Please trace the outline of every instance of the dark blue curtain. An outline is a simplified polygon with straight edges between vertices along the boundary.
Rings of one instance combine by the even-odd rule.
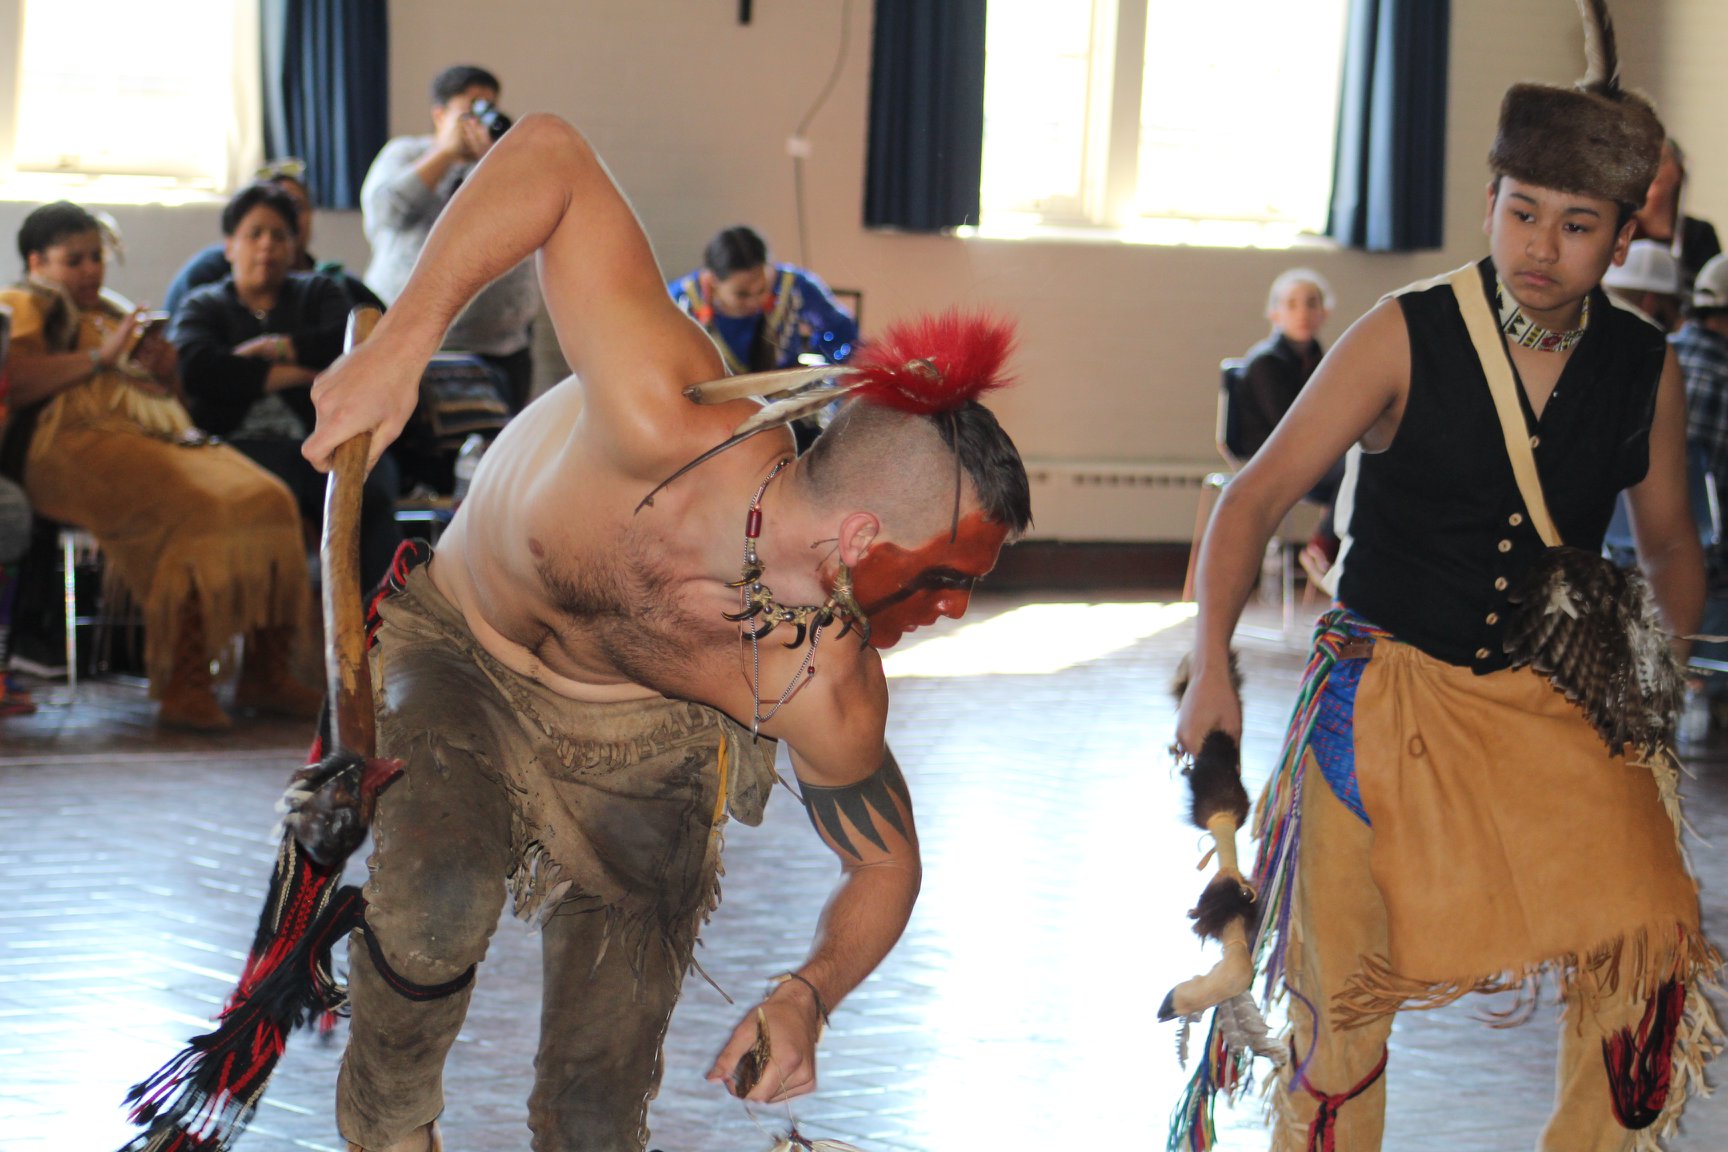
[[[261,0],[266,152],[271,157],[297,156],[307,161],[307,183],[315,204],[330,208],[357,208],[361,184],[373,158],[388,138],[388,24],[386,0]]]
[[[978,222],[982,149],[985,41],[985,0],[876,0],[873,44],[865,203],[865,225],[921,232],[935,232]]]
[[[1450,0],[1350,0],[1332,202],[1327,233],[1347,246],[1372,251],[1406,251],[1441,247]]]

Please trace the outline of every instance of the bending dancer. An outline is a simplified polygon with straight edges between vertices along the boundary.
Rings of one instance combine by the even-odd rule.
[[[1664,698],[1644,717],[1602,715],[1568,701],[1599,690],[1560,659],[1549,684],[1522,652],[1532,621],[1563,636],[1581,600],[1627,613],[1626,601],[1554,583],[1532,590],[1531,576],[1569,554],[1593,572],[1618,491],[1628,489],[1641,562],[1668,633],[1695,631],[1703,595],[1701,555],[1685,497],[1683,387],[1660,331],[1598,289],[1605,269],[1624,258],[1664,134],[1649,104],[1618,86],[1611,31],[1599,0],[1585,0],[1593,67],[1576,89],[1517,84],[1504,97],[1486,199],[1487,260],[1385,298],[1339,340],[1270,440],[1225,490],[1202,547],[1195,674],[1178,716],[1178,744],[1195,751],[1209,732],[1241,733],[1240,701],[1226,674],[1228,643],[1270,531],[1349,446],[1358,445],[1341,498],[1340,606],[1323,617],[1282,771],[1262,804],[1259,880],[1268,975],[1288,996],[1291,1059],[1279,1079],[1275,1149],[1380,1147],[1392,1014],[1553,975],[1565,1000],[1556,1107],[1539,1145],[1552,1152],[1650,1147],[1674,1122],[1720,1037],[1698,986],[1720,963],[1700,929],[1698,897],[1670,817],[1674,767],[1662,737],[1630,739],[1615,725],[1638,718],[1657,733],[1671,721]],[[1544,547],[1543,508],[1575,555]],[[1204,1146],[1179,1123],[1172,1146]]]
[[[576,373],[505,430],[485,458],[470,494],[427,564],[398,563],[374,654],[381,754],[407,760],[407,775],[380,799],[365,926],[351,943],[353,1026],[337,1095],[340,1130],[356,1148],[435,1148],[441,1066],[466,1012],[470,983],[508,889],[517,913],[543,923],[546,984],[530,1117],[537,1149],[643,1149],[646,1107],[659,1082],[661,1042],[699,927],[716,901],[719,834],[725,813],[756,824],[773,779],[770,737],[785,740],[813,823],[842,870],[806,961],[740,1022],[708,1073],[753,1100],[784,1100],[814,1088],[816,1040],[825,1017],[881,960],[903,929],[919,887],[919,859],[907,789],[884,742],[886,687],[879,658],[856,635],[884,648],[915,627],[964,612],[972,586],[1029,518],[1027,479],[1013,446],[987,410],[970,399],[933,418],[854,400],[804,458],[781,428],[742,442],[640,503],[657,482],[720,441],[755,407],[742,401],[699,407],[680,392],[723,373],[714,343],[670,301],[639,223],[585,140],[557,118],[529,116],[493,147],[442,215],[404,292],[367,344],[338,363],[313,389],[319,424],[305,451],[320,466],[347,437],[372,428],[374,457],[412,414],[421,368],[469,296],[538,249],[543,287],[563,349]],[[762,1028],[769,1062],[752,1089],[739,1069]],[[946,377],[957,357],[928,346],[912,374]],[[779,620],[759,642],[747,631]]]

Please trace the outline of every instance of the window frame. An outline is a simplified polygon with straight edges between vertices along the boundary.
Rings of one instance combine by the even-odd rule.
[[[0,83],[0,199],[36,201],[58,197],[115,203],[176,203],[222,199],[247,181],[262,162],[264,146],[262,70],[259,66],[262,20],[258,4],[245,0],[231,0],[234,16],[232,52],[225,63],[232,98],[222,135],[223,162],[220,171],[145,174],[117,171],[96,165],[52,169],[19,167],[18,141],[23,103],[25,51],[24,24],[30,2],[67,3],[72,0],[0,0],[0,43],[11,42],[11,51],[0,55],[0,69],[9,65],[12,83]]]
[[[1301,231],[1286,221],[1140,213],[1137,205],[1142,128],[1141,113],[1147,53],[1146,44],[1152,0],[1090,0],[1092,30],[1078,197],[1062,196],[1013,214],[1014,223],[992,222],[988,213],[969,234],[1002,239],[1063,237],[1246,247],[1286,247],[1293,243],[1329,243],[1319,232]],[[1337,98],[1341,100],[1343,85],[1340,77]]]

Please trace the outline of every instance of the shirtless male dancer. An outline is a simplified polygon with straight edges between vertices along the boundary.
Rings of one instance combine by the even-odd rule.
[[[744,1016],[707,1075],[731,1084],[762,1023],[771,1056],[748,1100],[781,1102],[815,1087],[815,1045],[825,1016],[881,961],[908,922],[921,872],[908,794],[884,739],[887,692],[879,655],[845,634],[847,578],[879,648],[942,616],[959,617],[1005,541],[1030,522],[1026,475],[1010,440],[975,400],[939,417],[912,416],[860,401],[847,406],[811,454],[792,460],[792,436],[777,428],[719,455],[637,507],[657,482],[728,435],[754,404],[695,405],[681,390],[724,375],[717,349],[668,297],[641,225],[586,140],[556,117],[528,116],[493,148],[442,215],[404,292],[366,344],[336,364],[314,387],[319,423],[304,452],[322,468],[340,442],[369,429],[375,459],[413,411],[421,369],[462,305],[491,279],[538,250],[544,295],[573,376],[539,399],[498,438],[429,564],[397,567],[374,654],[381,755],[404,758],[408,771],[379,803],[365,925],[351,943],[353,1026],[338,1090],[338,1124],[353,1148],[435,1149],[441,1070],[507,888],[519,913],[543,922],[546,983],[530,1121],[536,1149],[643,1149],[665,1029],[700,925],[717,898],[718,831],[726,812],[755,824],[772,781],[770,737],[785,741],[812,821],[842,867],[805,962]],[[838,617],[820,638],[787,648],[800,630],[788,623],[754,646],[724,614],[740,612],[740,578],[782,606],[828,606]],[[756,581],[744,577],[747,520],[755,527]]]

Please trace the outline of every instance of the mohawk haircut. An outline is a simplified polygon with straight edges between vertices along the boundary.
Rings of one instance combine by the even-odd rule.
[[[1005,526],[1015,538],[1031,525],[1029,481],[1018,450],[989,409],[972,399],[951,411],[927,416],[902,412],[860,399],[848,402],[802,459],[800,470],[817,498],[829,502],[866,495],[904,529],[911,523],[949,525],[956,463],[967,478],[986,519]]]

